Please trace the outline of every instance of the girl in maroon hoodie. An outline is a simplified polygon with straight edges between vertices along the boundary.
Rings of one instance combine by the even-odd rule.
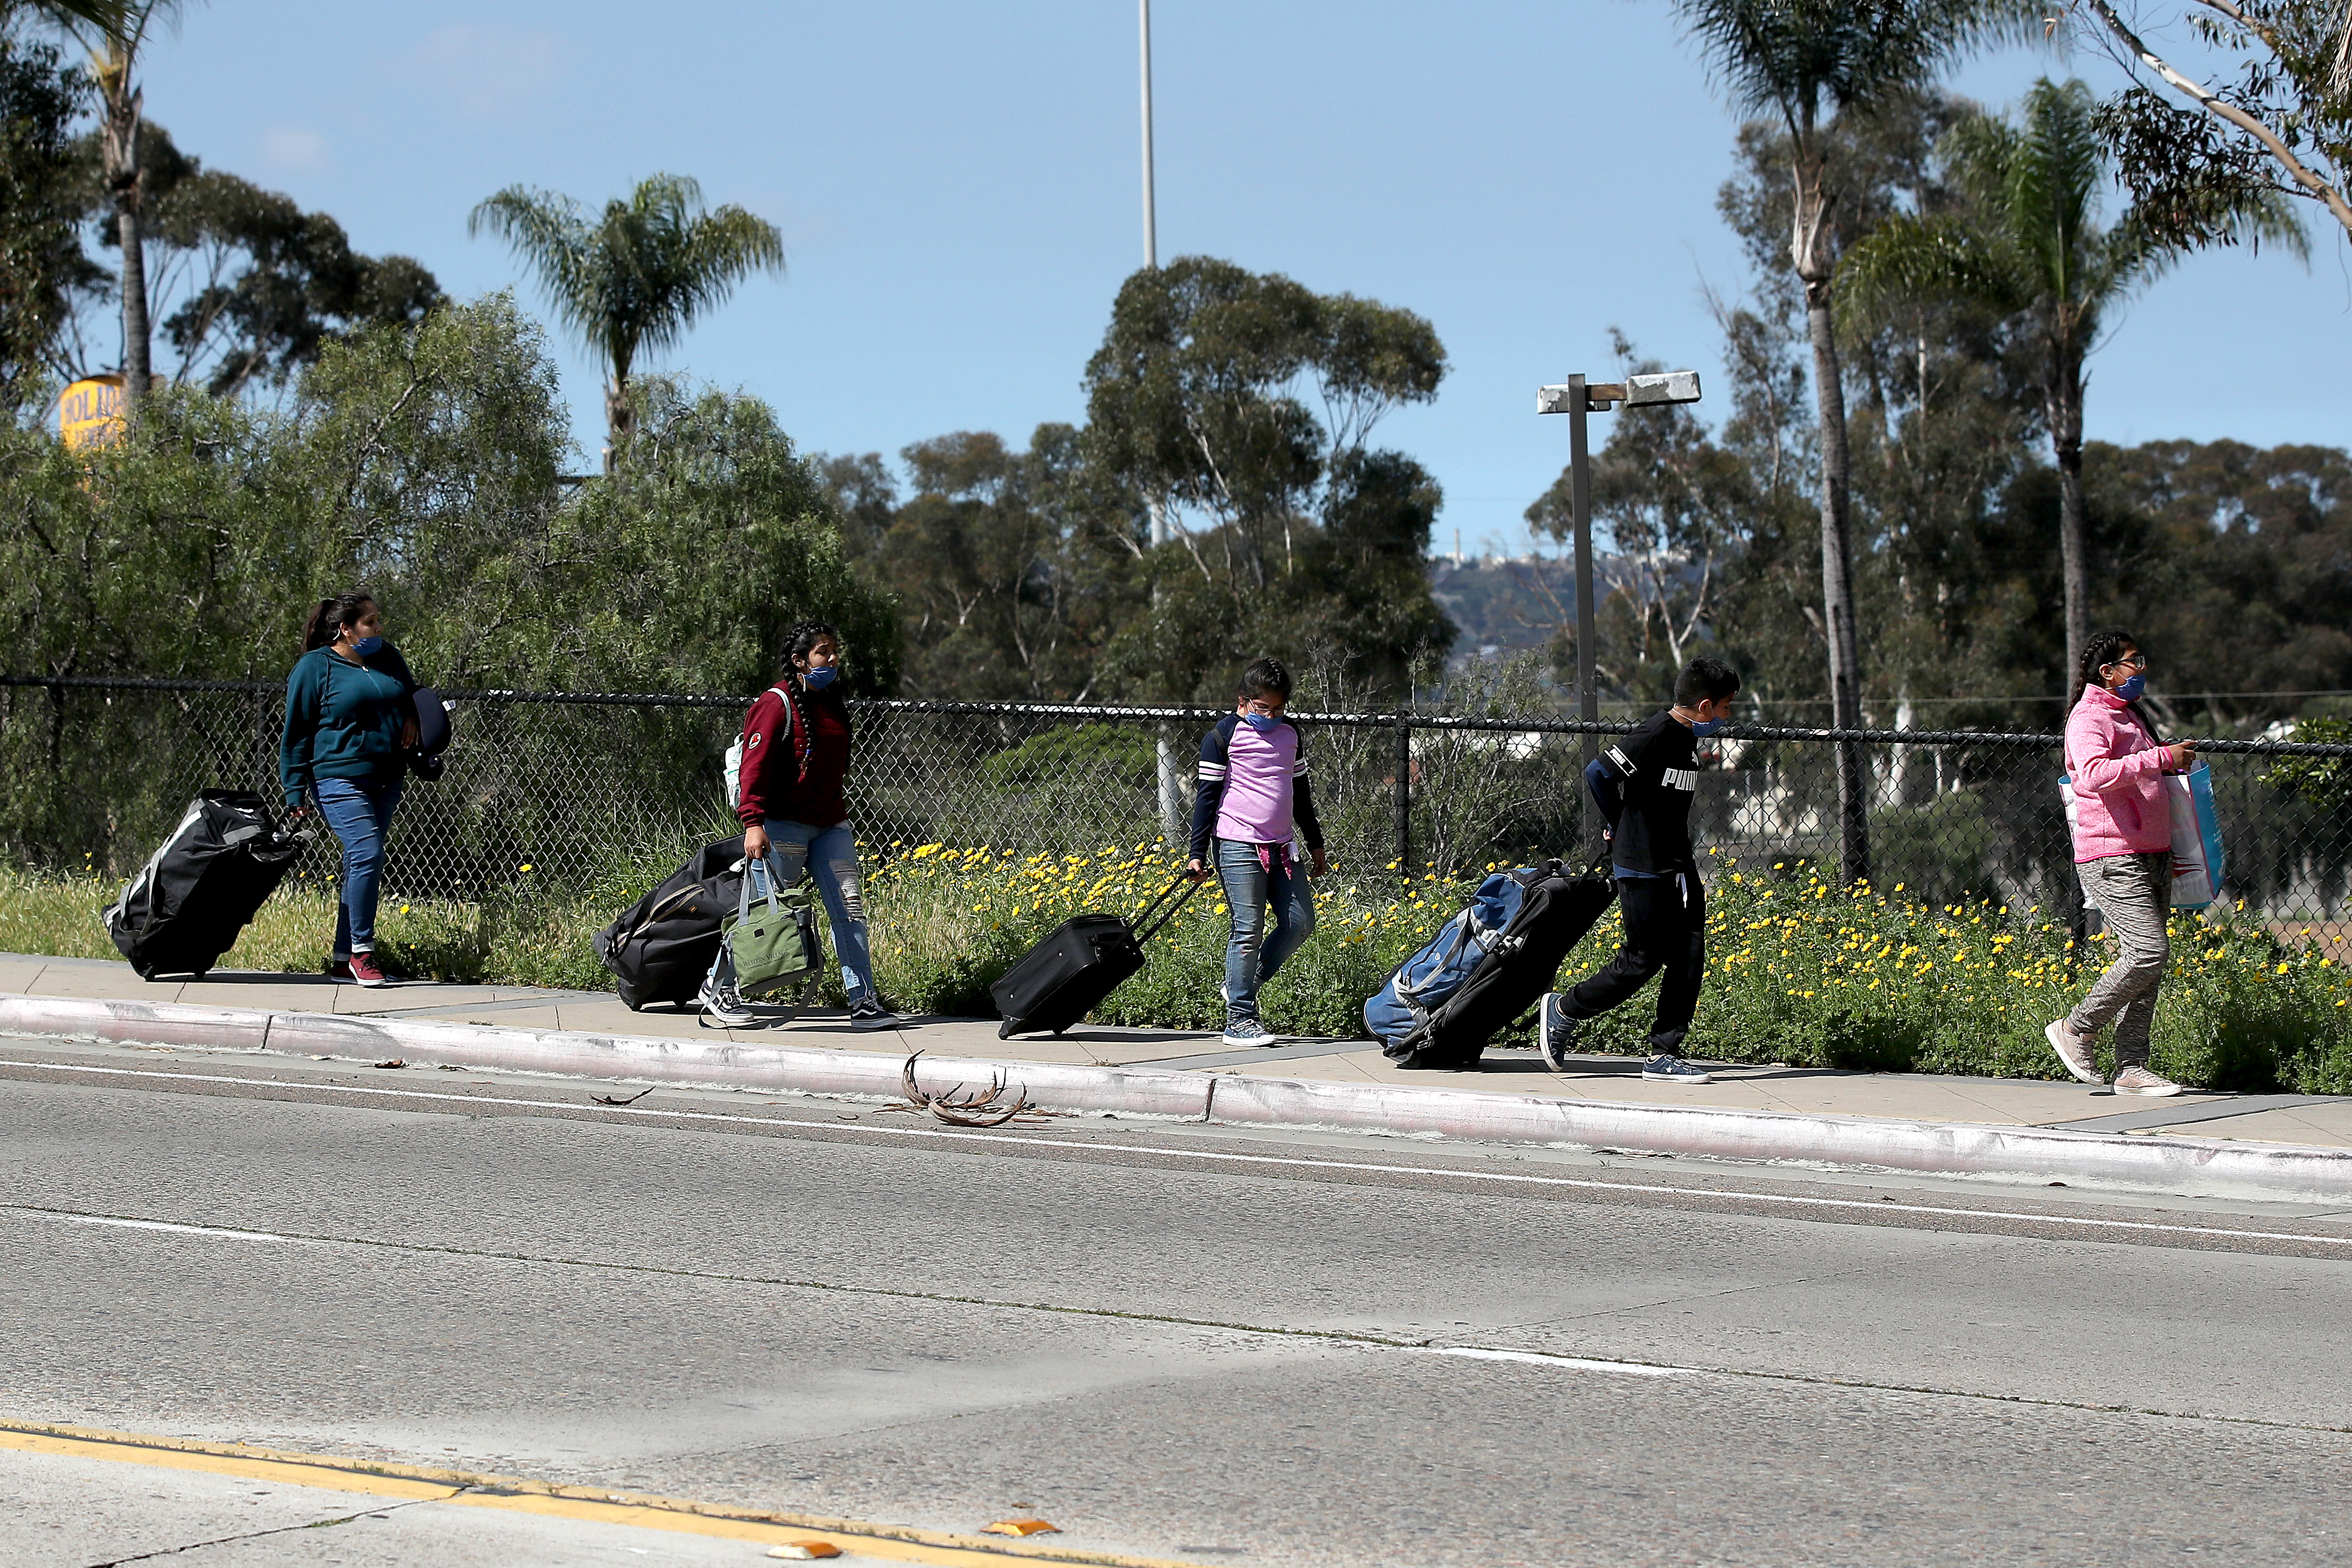
[[[2116,958],[2069,1016],[2048,1025],[2044,1033],[2068,1071],[2084,1083],[2103,1082],[2093,1054],[2096,1036],[2111,1020],[2115,1025],[2116,1092],[2162,1097],[2180,1092],[2180,1087],[2149,1070],[2149,1035],[2158,988],[2169,960],[2168,925],[2171,891],[2170,814],[2162,776],[2189,770],[2195,761],[2193,741],[2167,746],[2158,741],[2136,704],[2145,687],[2147,662],[2128,632],[2105,630],[2084,644],[2079,699],[2066,723],[2064,751],[2075,804],[2074,856],[2084,889],[2116,940]]]
[[[895,1028],[898,1020],[883,1008],[874,983],[859,864],[845,795],[851,737],[850,717],[836,681],[842,655],[840,633],[828,623],[804,621],[787,633],[782,676],[753,703],[742,730],[738,814],[745,828],[746,873],[755,899],[764,894],[764,861],[772,854],[786,886],[797,882],[806,868],[827,910],[847,992],[852,1027],[860,1030]],[[765,1020],[738,995],[726,951],[722,946],[698,998],[706,1024],[729,1028],[753,1027]]]

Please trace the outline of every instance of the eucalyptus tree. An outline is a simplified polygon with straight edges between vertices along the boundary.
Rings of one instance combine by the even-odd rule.
[[[2134,207],[2110,228],[2099,225],[2100,197],[2112,172],[2095,130],[2097,102],[2086,84],[2041,79],[2028,91],[2019,123],[1982,114],[1958,123],[1947,138],[1946,162],[1963,204],[1950,213],[1888,218],[1846,256],[1838,282],[1841,313],[1851,321],[1908,299],[1935,298],[1972,305],[2011,321],[2038,368],[2043,416],[2060,483],[2060,528],[2068,679],[2076,668],[2090,629],[2082,456],[2086,360],[2111,309],[2172,265],[2183,247],[2159,235]],[[2305,252],[2305,235],[2275,192],[2244,192],[2236,196],[2233,222],[2246,235]]]
[[[2022,26],[2034,9],[2018,0],[1673,0],[1674,9],[1736,110],[1779,120],[1790,138],[1794,199],[1789,258],[1803,291],[1819,415],[1822,595],[1833,723],[1843,728],[1861,724],[1861,686],[1853,590],[1849,448],[1833,310],[1837,253],[1832,217],[1843,194],[1826,132],[1838,117],[1866,114],[1927,89],[1941,70],[1966,50]],[[1857,747],[1838,747],[1843,873],[1849,881],[1868,875],[1868,798],[1865,763]]]
[[[1237,668],[1233,651],[1250,640],[1300,653],[1317,616],[1334,615],[1330,636],[1347,642],[1374,621],[1336,602],[1374,580],[1355,569],[1318,576],[1334,549],[1389,557],[1388,537],[1420,527],[1423,552],[1438,491],[1417,468],[1365,450],[1372,427],[1393,407],[1433,398],[1446,361],[1433,328],[1416,313],[1346,295],[1321,296],[1281,274],[1258,275],[1217,258],[1188,256],[1130,275],[1117,297],[1108,330],[1087,367],[1089,465],[1104,496],[1163,498],[1206,527],[1177,528],[1165,555],[1150,558],[1155,608],[1106,650],[1127,683],[1180,697],[1213,690]],[[1440,622],[1417,564],[1412,583],[1382,587],[1407,596],[1406,614],[1387,625],[1431,632]],[[1365,668],[1402,669],[1404,650],[1349,644]]]
[[[2135,78],[2135,84],[2101,106],[2101,130],[2117,153],[2122,174],[2149,224],[2171,237],[2200,245],[2231,243],[2236,231],[2232,216],[2248,193],[2265,191],[2314,202],[2352,235],[2352,8],[2340,0],[2180,0],[2174,9],[2207,60],[2235,55],[2235,79],[2200,80],[2172,62],[2196,68],[2200,62],[2170,42],[2160,55],[2132,19],[2107,0],[2069,0],[2063,9]],[[2143,68],[2170,90],[2163,95],[2137,79]],[[2162,44],[2161,18],[2146,26]]]
[[[507,240],[537,272],[561,319],[611,372],[604,392],[609,440],[607,465],[614,464],[634,422],[628,382],[639,353],[675,346],[702,312],[726,300],[739,281],[758,269],[782,274],[785,253],[776,226],[732,204],[705,212],[698,184],[687,177],[657,172],[593,216],[571,197],[517,185],[499,192],[479,204],[469,218],[469,234],[489,232]]]

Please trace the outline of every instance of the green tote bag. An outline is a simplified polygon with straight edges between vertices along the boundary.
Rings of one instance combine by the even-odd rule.
[[[764,860],[765,897],[754,900],[751,867],[746,866],[737,911],[721,922],[722,937],[730,956],[739,994],[747,998],[773,993],[797,983],[813,980],[822,970],[824,959],[817,935],[814,893],[806,878],[779,893],[782,878],[774,857]]]

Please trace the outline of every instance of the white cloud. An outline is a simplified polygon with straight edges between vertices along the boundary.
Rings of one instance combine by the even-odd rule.
[[[317,131],[303,126],[280,125],[265,131],[260,139],[260,154],[265,164],[274,172],[309,172],[324,169],[329,163],[329,146],[324,137]]]
[[[484,118],[510,114],[544,95],[565,74],[571,50],[554,32],[455,24],[434,31],[412,57],[427,89],[452,99],[462,113]]]

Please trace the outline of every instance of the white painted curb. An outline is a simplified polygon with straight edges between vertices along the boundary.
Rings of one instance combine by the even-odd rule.
[[[1621,1149],[1758,1162],[1802,1162],[2124,1191],[2294,1203],[2352,1203],[2352,1150],[1870,1118],[1538,1098],[1507,1093],[925,1056],[921,1078],[929,1090],[1003,1077],[1049,1109],[1171,1117],[1220,1124],[1430,1133],[1472,1140]],[[897,1096],[901,1059],[879,1053],[744,1045],[726,1039],[664,1039],[117,1000],[0,996],[0,1032],[132,1043],[222,1047],[364,1060],[395,1057],[457,1065],[812,1093]]]

